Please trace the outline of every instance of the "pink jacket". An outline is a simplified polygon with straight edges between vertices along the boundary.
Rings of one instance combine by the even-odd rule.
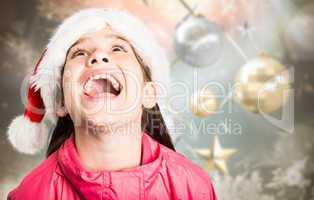
[[[89,172],[84,169],[81,162],[75,146],[73,135],[61,146],[59,150],[53,153],[28,175],[26,176],[18,187],[9,193],[8,199],[35,200],[35,199],[44,200],[61,199],[72,200],[76,199],[123,200],[166,200],[170,199],[181,200],[216,200],[215,193],[209,177],[202,169],[182,155],[160,144],[144,132],[142,139],[142,156],[141,165],[127,170],[111,171]]]

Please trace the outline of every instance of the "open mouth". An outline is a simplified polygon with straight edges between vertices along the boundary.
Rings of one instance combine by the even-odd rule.
[[[119,96],[123,88],[121,83],[113,76],[107,73],[103,73],[105,74],[98,74],[90,76],[85,82],[83,88],[84,94],[91,97],[101,97],[109,95],[114,96]]]

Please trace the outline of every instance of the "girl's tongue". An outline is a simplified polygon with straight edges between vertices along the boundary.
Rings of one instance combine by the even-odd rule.
[[[118,94],[118,90],[117,92],[113,86],[112,86],[111,82],[106,79],[99,79],[95,80],[91,80],[86,83],[84,87],[84,93],[89,96],[93,97],[97,97],[106,94],[104,93],[109,93],[114,95],[117,96]]]

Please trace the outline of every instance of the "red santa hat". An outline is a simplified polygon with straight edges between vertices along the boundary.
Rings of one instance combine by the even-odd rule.
[[[61,87],[61,75],[67,52],[70,47],[84,34],[97,31],[103,29],[108,25],[115,31],[128,40],[135,50],[140,56],[151,71],[153,80],[164,86],[169,85],[169,64],[165,54],[148,28],[140,20],[124,11],[119,10],[99,9],[86,9],[76,13],[68,18],[60,25],[48,44],[36,65],[33,73],[30,79],[28,93],[28,102],[24,114],[16,117],[9,126],[8,131],[8,138],[12,145],[21,153],[33,154],[38,152],[44,148],[48,142],[49,136],[56,124],[57,120],[56,109],[58,98]],[[162,113],[166,113],[164,98],[159,98],[158,103],[161,108]],[[172,126],[172,119],[167,115],[163,114],[167,127]]]

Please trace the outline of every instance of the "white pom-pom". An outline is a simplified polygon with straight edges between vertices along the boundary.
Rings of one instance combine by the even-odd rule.
[[[17,116],[11,123],[8,128],[8,132],[7,133],[8,139],[13,146],[16,150],[22,153],[29,154],[33,154],[37,153],[44,148],[47,142],[48,135],[49,133],[47,128],[43,121],[40,123],[33,122],[31,121],[27,118],[22,115],[21,116]]]

